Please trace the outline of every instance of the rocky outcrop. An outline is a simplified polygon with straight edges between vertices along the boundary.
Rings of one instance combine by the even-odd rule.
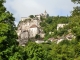
[[[22,45],[25,46],[25,45],[28,41],[29,38],[35,38],[35,37],[37,34],[40,35],[41,38],[44,38],[44,34],[45,35],[42,29],[41,28],[40,24],[41,20],[40,18],[42,17],[46,18],[47,16],[47,12],[45,10],[44,14],[35,15],[35,17],[33,18],[27,17],[29,18],[25,17],[22,17],[20,22],[19,22],[17,31],[16,31],[18,36],[18,40],[17,40],[21,46]]]

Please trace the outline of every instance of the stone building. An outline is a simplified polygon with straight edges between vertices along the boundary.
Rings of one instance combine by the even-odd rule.
[[[59,30],[59,28],[63,28],[65,25],[69,25],[67,24],[58,24],[57,26],[57,30]]]
[[[36,36],[39,32],[38,28],[35,24],[31,26],[29,31],[30,35],[29,37],[31,38]]]
[[[42,33],[43,30],[40,28],[40,22],[41,22],[41,19],[39,18],[43,17],[46,18],[47,17],[47,12],[46,11],[43,14],[35,15],[35,17],[34,18],[30,18],[30,17],[22,17],[20,23],[18,24],[18,28],[16,32],[17,32],[18,35],[18,41],[19,41],[19,43],[21,45],[23,44],[23,46],[25,41],[26,41],[26,43],[28,42],[28,38],[34,38],[37,34],[40,35],[43,39],[45,34]],[[24,41],[24,40],[26,40]],[[19,40],[20,40],[20,41]]]

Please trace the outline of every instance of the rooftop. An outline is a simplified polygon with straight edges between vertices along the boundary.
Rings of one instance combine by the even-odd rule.
[[[30,28],[34,28],[37,27],[34,23]]]

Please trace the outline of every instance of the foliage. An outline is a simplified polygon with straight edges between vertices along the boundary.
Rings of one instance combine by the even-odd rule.
[[[67,31],[68,33],[67,28],[63,29],[60,29],[58,32],[57,29],[57,24],[62,24],[60,23],[64,24],[68,24],[70,21],[70,17],[66,16],[68,17],[64,16],[51,16],[53,17],[50,16],[42,20],[42,22],[40,24],[44,32],[46,33],[45,38],[44,40],[48,40],[47,39],[54,36],[55,37],[59,35],[61,36],[62,35],[67,33]],[[53,33],[50,35],[49,36],[49,32],[55,32]]]
[[[11,55],[13,55],[13,53],[15,53],[16,48],[13,48],[17,46],[17,41],[16,43],[17,35],[15,29],[15,24],[14,23],[15,19],[12,14],[8,11],[6,9],[3,4],[5,1],[6,0],[0,0],[0,59],[3,60],[8,60]]]
[[[6,9],[3,5],[3,3],[6,1],[4,0],[0,0],[0,60],[80,60],[80,12],[78,8],[79,7],[74,8],[74,10],[72,12],[71,16],[67,17],[69,16],[65,17],[67,16],[52,16],[52,17],[50,16],[46,18],[40,18],[42,19],[41,26],[46,34],[45,37],[44,41],[45,40],[49,40],[47,39],[51,37],[56,37],[60,35],[60,36],[66,34],[67,34],[68,31],[66,30],[71,29],[71,33],[73,33],[76,37],[76,39],[70,41],[66,40],[64,40],[58,44],[57,44],[53,42],[48,41],[48,43],[39,44],[33,43],[35,42],[30,42],[24,47],[19,46],[17,45],[18,43],[16,42],[17,36],[16,31],[15,33],[16,28],[14,22],[15,19],[12,14],[8,11]],[[67,23],[69,24],[62,29],[60,29],[57,31],[56,27],[58,26],[56,25],[60,23]],[[71,0],[74,2],[80,3],[79,0]],[[40,38],[39,34],[38,36],[37,34],[35,38],[37,39]],[[50,31],[52,34],[50,35],[49,33]],[[33,18],[32,14],[31,17]],[[55,33],[53,33],[51,32],[53,32]]]
[[[80,0],[70,0],[74,3],[78,3],[77,4],[79,3],[80,5]]]
[[[37,34],[35,37],[35,39],[40,39],[40,35]]]
[[[34,18],[34,15],[31,15],[28,17],[33,18]]]
[[[25,54],[27,58],[25,59],[30,60],[37,60],[35,59],[40,60],[50,60],[48,59],[53,60],[70,60],[79,59],[79,55],[80,53],[79,52],[80,42],[77,42],[75,41],[77,40],[67,41],[69,40],[65,40],[63,41],[58,44],[53,43],[49,44],[38,44],[31,42],[23,49],[25,49],[25,53],[27,54]],[[75,42],[77,43],[75,44],[74,45]]]
[[[64,34],[66,34],[64,35],[68,34],[68,30],[63,28],[60,28],[57,32],[58,35],[61,36]]]
[[[80,16],[80,7],[79,6],[75,6],[77,7],[74,7],[72,12],[71,13],[72,16],[76,16],[76,15]]]
[[[48,60],[48,56],[47,58],[48,52],[45,50],[44,50],[42,46],[35,43],[29,43],[25,49],[26,52],[28,56],[27,55],[27,60],[45,60],[43,59]]]

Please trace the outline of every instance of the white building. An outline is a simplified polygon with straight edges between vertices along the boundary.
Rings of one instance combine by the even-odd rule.
[[[59,30],[59,28],[63,28],[65,25],[69,25],[67,24],[58,24],[57,26],[57,30]]]
[[[29,31],[30,33],[30,37],[35,37],[38,33],[38,28],[35,24],[31,26]]]

